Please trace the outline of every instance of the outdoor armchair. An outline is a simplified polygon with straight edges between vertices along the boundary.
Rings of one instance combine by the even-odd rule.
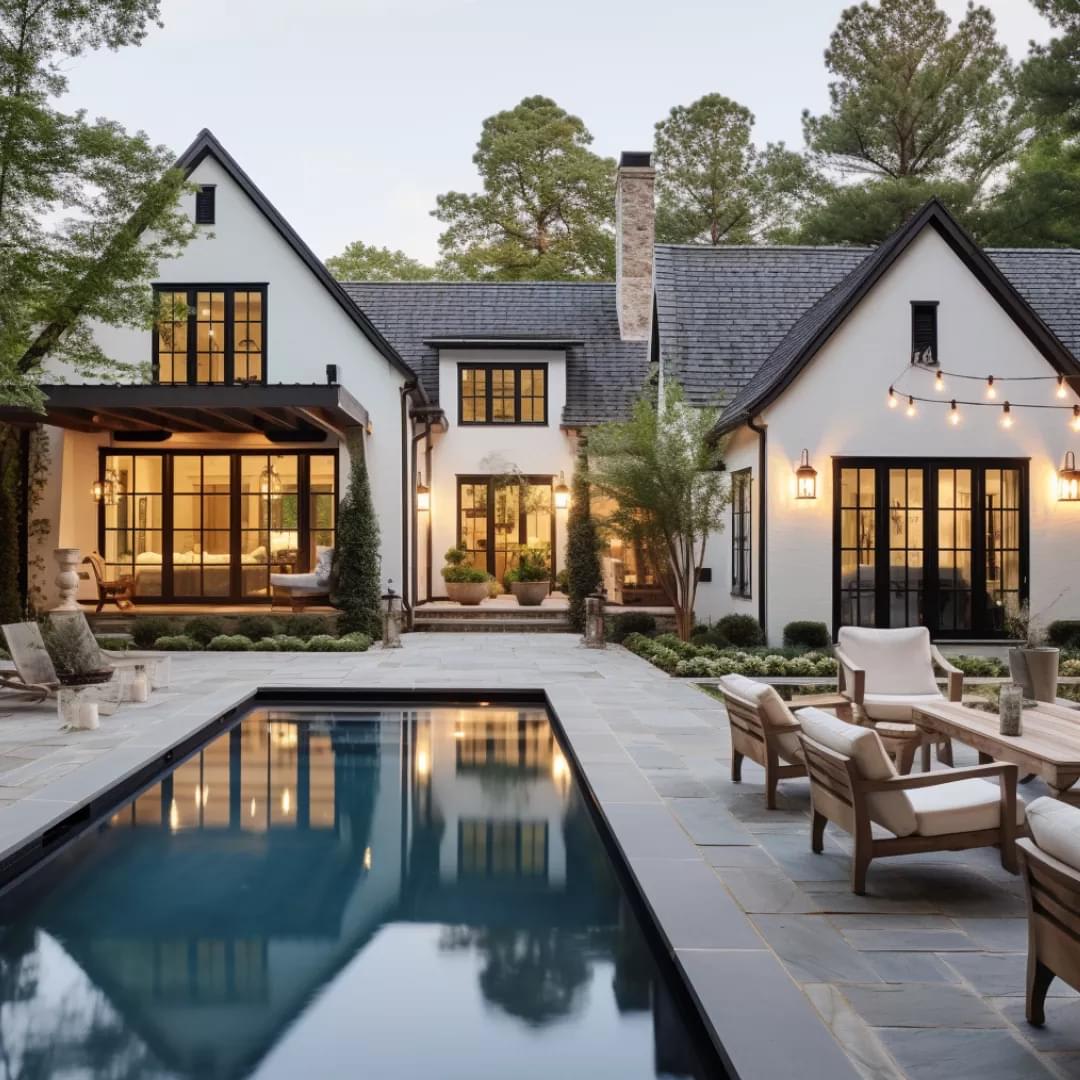
[[[876,731],[849,724],[816,708],[800,710],[800,740],[810,781],[813,816],[810,845],[815,853],[822,853],[825,824],[830,821],[854,837],[851,878],[853,893],[864,894],[869,863],[877,857],[993,846],[1000,847],[1002,866],[1016,873],[1015,838],[1025,823],[1024,803],[1016,795],[1018,767],[1011,763],[997,763],[904,776],[898,774]],[[887,838],[874,838],[873,823],[894,834]],[[988,778],[998,778],[999,785],[988,782]]]

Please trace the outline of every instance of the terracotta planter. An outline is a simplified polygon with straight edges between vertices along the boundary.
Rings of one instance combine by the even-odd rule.
[[[1010,673],[1014,682],[1021,686],[1025,698],[1051,703],[1056,700],[1059,656],[1059,648],[1010,648],[1008,653]]]
[[[520,606],[539,606],[548,595],[550,590],[550,581],[525,582],[515,581],[510,583],[511,589]]]
[[[474,606],[478,605],[489,596],[489,587],[487,582],[446,582],[445,585],[448,598],[463,605]]]

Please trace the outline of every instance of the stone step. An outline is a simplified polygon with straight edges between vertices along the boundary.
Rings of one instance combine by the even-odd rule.
[[[570,633],[570,627],[565,618],[559,619],[521,617],[492,619],[464,618],[428,618],[417,614],[414,623],[414,630],[432,632],[535,632]]]
[[[565,622],[568,617],[565,609],[555,608],[527,607],[523,608],[509,606],[505,608],[487,607],[447,607],[443,608],[437,607],[422,606],[416,609],[416,617],[434,620],[448,619],[457,621],[471,619],[483,621],[511,620],[525,618]]]

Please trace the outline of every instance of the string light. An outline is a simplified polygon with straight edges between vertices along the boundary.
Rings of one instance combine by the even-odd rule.
[[[1073,418],[1070,425],[1075,432],[1080,432],[1080,405],[1073,405]]]
[[[1057,378],[1057,386],[1056,397],[1060,399],[1064,399],[1067,397],[1067,393],[1064,374],[1059,374]]]
[[[909,417],[913,417],[916,415],[915,400],[913,396],[909,396],[907,409],[905,414]]]
[[[890,385],[888,395],[888,404],[889,408],[894,409],[898,407],[898,400],[894,388]]]
[[[1006,429],[1012,428],[1014,422],[1011,413],[1011,407],[1009,401],[1004,401],[1003,410],[1001,420],[1001,426]]]
[[[949,418],[950,422],[953,426],[957,426],[960,421],[960,415],[956,401],[954,398],[951,403]]]
[[[939,369],[936,374],[935,383],[935,389],[939,392],[944,392],[945,388],[945,384],[943,374],[943,372]]]
[[[989,399],[995,399],[997,396],[997,392],[994,386],[994,376],[990,375],[987,379],[987,384],[986,397]]]

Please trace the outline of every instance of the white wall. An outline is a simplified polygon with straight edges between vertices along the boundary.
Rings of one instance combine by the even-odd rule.
[[[563,350],[477,349],[443,349],[440,354],[439,379],[439,400],[447,418],[448,431],[434,436],[433,475],[427,482],[431,489],[432,566],[433,596],[446,595],[440,573],[444,552],[458,542],[457,477],[461,475],[499,474],[515,466],[524,474],[552,476],[556,484],[561,471],[570,485],[574,462],[573,446],[570,435],[559,427],[566,396],[566,358]],[[547,425],[458,425],[458,364],[546,364],[548,383]],[[556,526],[556,568],[564,566],[567,510],[555,510]],[[426,529],[420,535],[421,596],[425,595],[423,587]],[[423,461],[423,441],[418,446],[419,459]]]
[[[1032,612],[1042,612],[1066,588],[1068,593],[1047,612],[1048,619],[1080,616],[1080,505],[1056,501],[1055,476],[1067,449],[1080,450],[1080,437],[1070,429],[1068,413],[1015,410],[1012,430],[1001,429],[999,409],[967,408],[956,428],[947,423],[947,405],[922,405],[914,419],[887,407],[887,387],[904,371],[899,388],[935,398],[933,373],[907,369],[911,332],[910,301],[937,300],[940,363],[944,370],[980,376],[1054,375],[1053,369],[932,228],[926,230],[879,282],[811,363],[763,416],[768,426],[768,640],[779,642],[784,624],[797,618],[832,622],[833,457],[865,455],[907,457],[1002,457],[1030,459],[1030,591]],[[1000,400],[1058,404],[1053,383],[999,383]],[[795,468],[804,447],[818,472],[816,500],[795,499]],[[941,396],[981,400],[986,386],[954,379]],[[1078,400],[1070,391],[1067,405]]]

